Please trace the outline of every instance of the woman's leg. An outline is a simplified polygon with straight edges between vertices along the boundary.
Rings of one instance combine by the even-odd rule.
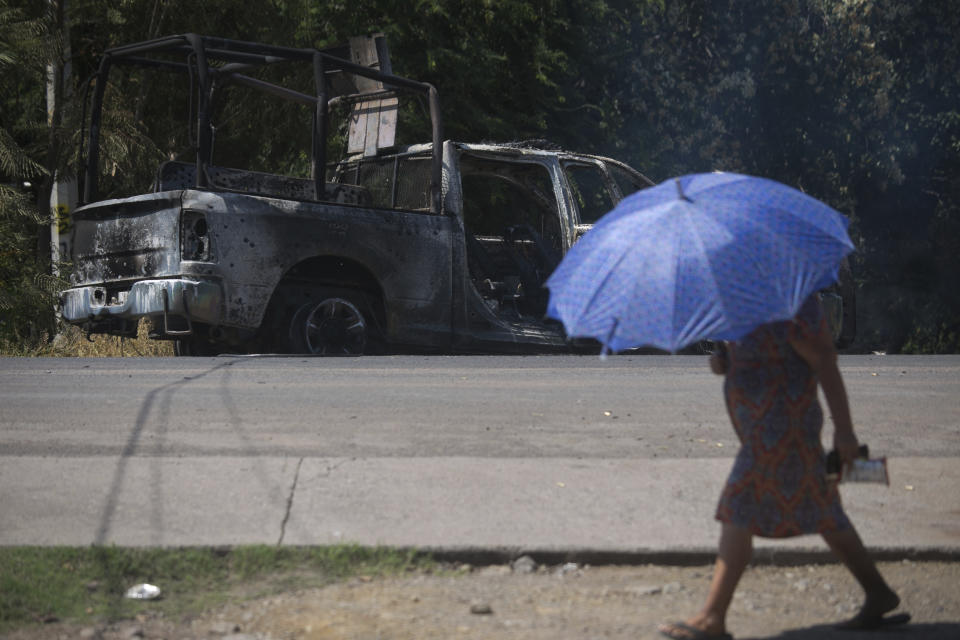
[[[711,634],[720,634],[726,631],[725,617],[737,586],[752,556],[752,535],[747,529],[725,522],[722,527],[717,561],[709,592],[703,608],[696,616],[687,620],[686,624]],[[671,625],[661,625],[660,630],[669,636],[673,630],[674,637],[684,637],[683,631]]]
[[[896,593],[888,586],[862,542],[856,530],[852,527],[841,531],[823,533],[822,537],[834,553],[852,573],[865,592],[865,602],[859,613],[852,619],[843,625],[853,627],[876,626],[884,614],[896,608],[899,604],[900,600]]]

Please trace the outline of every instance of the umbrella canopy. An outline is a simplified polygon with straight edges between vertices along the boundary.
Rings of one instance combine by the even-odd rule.
[[[702,339],[737,340],[761,324],[793,317],[808,296],[836,281],[840,261],[854,248],[846,231],[848,219],[818,200],[773,180],[730,173],[709,173],[675,178],[625,198],[572,248],[545,285],[551,290],[547,314],[563,323],[569,337],[595,337],[611,352],[646,345],[673,352]]]

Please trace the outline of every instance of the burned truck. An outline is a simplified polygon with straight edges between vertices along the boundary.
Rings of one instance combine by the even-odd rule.
[[[92,94],[81,203],[74,213],[71,233],[72,285],[60,295],[62,318],[93,333],[134,336],[142,319],[150,321],[150,337],[174,341],[179,354],[270,352],[344,354],[409,351],[462,352],[507,352],[568,348],[561,326],[545,319],[546,279],[563,255],[592,222],[625,195],[652,183],[641,174],[613,159],[573,153],[540,144],[467,144],[442,139],[438,94],[433,86],[391,74],[385,44],[379,37],[354,39],[347,46],[328,50],[293,49],[187,34],[111,49],[103,57]],[[149,184],[129,194],[117,193],[113,183],[128,182],[101,153],[105,94],[115,89],[110,73],[128,74],[130,68],[145,69],[183,80],[166,91],[181,91],[190,114],[189,158],[163,158]],[[237,166],[243,141],[222,140],[251,92],[295,105],[305,144],[283,173],[258,166]],[[396,131],[419,110],[429,124],[429,142],[401,144]],[[269,74],[275,67],[306,66],[311,88],[289,72]],[[241,129],[267,138],[283,118]],[[234,145],[233,153],[227,164],[219,160],[222,147]],[[137,79],[135,89],[149,92],[148,80]],[[413,96],[413,111],[405,111],[402,98]]]
[[[543,143],[461,143],[443,138],[438,93],[433,86],[392,74],[385,40],[380,36],[361,37],[329,50],[298,49],[186,34],[110,49],[102,58],[90,99],[80,198],[70,230],[71,283],[59,296],[62,318],[91,332],[133,337],[146,319],[151,339],[172,340],[178,355],[275,352],[338,355],[409,352],[474,353],[538,352],[571,349],[561,325],[544,317],[548,293],[543,285],[564,254],[593,223],[627,194],[654,184],[641,173],[614,159],[566,151]],[[151,135],[162,155],[149,176],[127,175],[113,154],[109,129],[120,118],[106,106],[120,104],[144,122],[162,107],[182,115],[182,126]],[[122,95],[138,96],[135,110]]]

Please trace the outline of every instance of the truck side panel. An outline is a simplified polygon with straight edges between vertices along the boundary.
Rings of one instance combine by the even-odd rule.
[[[451,331],[451,250],[454,234],[450,218],[422,213],[310,203],[237,194],[187,191],[184,196],[184,210],[205,213],[212,254],[212,261],[186,263],[183,271],[222,279],[224,283],[225,324],[253,328],[260,326],[268,301],[282,278],[298,265],[315,258],[329,256],[359,264],[372,274],[382,290],[389,340],[415,344],[435,344]]]

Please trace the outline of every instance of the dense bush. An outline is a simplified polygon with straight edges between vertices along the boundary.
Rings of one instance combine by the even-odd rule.
[[[440,89],[447,137],[471,141],[548,138],[565,146],[620,157],[657,180],[684,173],[721,169],[767,176],[798,187],[851,216],[860,307],[858,348],[916,352],[956,352],[960,346],[960,41],[960,13],[940,0],[773,0],[762,4],[724,0],[506,0],[499,2],[456,0],[342,1],[279,0],[251,5],[236,0],[202,3],[185,0],[75,0],[68,15],[74,77],[73,96],[106,47],[172,33],[195,32],[295,46],[327,46],[356,34],[380,31],[387,35],[396,72],[435,84]],[[1,182],[27,177],[48,181],[53,170],[70,170],[77,101],[65,101],[58,115],[63,125],[45,128],[44,67],[36,56],[62,53],[62,20],[27,0],[0,0]],[[49,272],[39,228],[18,195],[4,188],[0,235],[0,338],[23,341],[28,318],[45,316],[50,306],[37,275]],[[151,98],[145,88],[137,105],[113,105],[110,159],[121,167],[154,161],[156,152],[142,125]]]
[[[45,151],[48,131],[45,106],[42,101],[45,66],[45,23],[42,15],[17,9],[0,0],[0,148],[0,349],[5,351],[38,345],[54,332],[53,293],[57,285],[51,274],[49,243],[43,234],[45,219],[36,206],[37,188],[48,176]]]

